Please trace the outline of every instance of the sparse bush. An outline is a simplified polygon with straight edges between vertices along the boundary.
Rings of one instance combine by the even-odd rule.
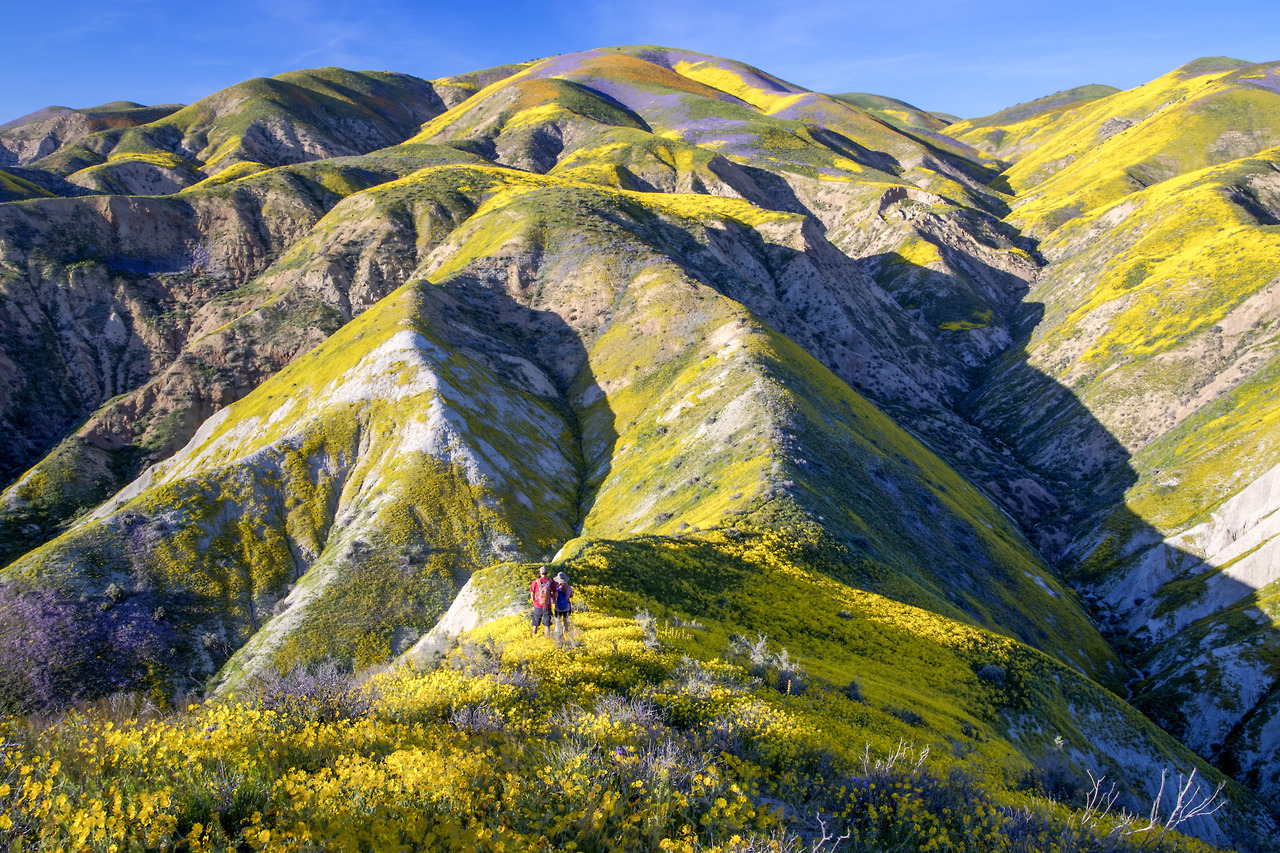
[[[521,662],[512,668],[499,672],[497,677],[499,683],[509,685],[516,688],[525,699],[531,700],[537,696],[539,679],[529,666]]]
[[[760,679],[752,677],[744,679],[741,670],[736,667],[724,666],[684,656],[673,670],[671,677],[672,685],[675,692],[700,697],[710,696],[713,688],[718,687],[730,692],[744,692],[761,683]]]
[[[1061,853],[1138,853],[1144,851],[1171,853],[1183,847],[1179,829],[1190,821],[1212,815],[1225,806],[1222,783],[1207,792],[1196,780],[1196,772],[1178,776],[1176,784],[1169,786],[1169,770],[1162,771],[1160,788],[1145,818],[1114,808],[1119,797],[1115,784],[1086,770],[1089,782],[1075,807],[1063,821],[1056,800],[1047,799],[1019,809],[1002,808],[1005,819],[1005,832],[1011,853],[1039,853],[1045,849]]]
[[[977,676],[984,681],[994,684],[1004,684],[1007,679],[1007,673],[1004,667],[994,664],[986,664],[977,671]]]
[[[844,695],[852,701],[857,702],[864,702],[864,697],[860,681],[855,677],[848,683],[844,689]]]
[[[646,648],[653,650],[659,650],[659,644],[657,634],[657,620],[646,608],[637,611],[634,618],[636,622],[640,625],[642,633],[642,640]]]
[[[331,660],[316,665],[295,667],[284,673],[270,667],[253,677],[250,687],[262,708],[322,723],[360,718],[368,713],[375,698],[375,691],[370,687],[360,685],[352,674]]]
[[[236,761],[217,756],[197,764],[189,764],[176,792],[176,822],[179,827],[191,828],[198,824],[209,829],[212,836],[226,839],[233,838],[252,814],[261,812],[266,806],[270,796],[269,782]]]
[[[920,715],[912,710],[896,706],[887,706],[883,709],[887,713],[906,724],[913,727],[922,725],[925,719]]]
[[[631,782],[641,782],[644,786],[660,796],[669,796],[672,791],[687,795],[693,790],[694,780],[715,763],[710,755],[696,751],[684,740],[669,735],[655,739],[639,748],[620,747],[614,750],[615,757],[619,759],[620,774],[629,788]]]
[[[729,642],[729,654],[751,674],[783,693],[801,696],[807,689],[807,673],[799,662],[791,659],[788,650],[782,648],[777,654],[769,651],[767,637],[760,633],[754,642],[741,635],[733,635]]]
[[[464,640],[447,656],[447,662],[450,667],[470,676],[496,675],[500,672],[502,663],[502,651],[491,638],[483,642]]]
[[[464,705],[455,707],[452,711],[450,717],[450,722],[458,730],[474,733],[481,732],[500,731],[503,727],[503,719],[501,714],[486,704],[478,705]]]
[[[138,692],[118,692],[89,702],[77,703],[76,711],[92,715],[94,719],[110,721],[120,725],[146,721],[158,718],[162,715],[162,709],[146,694]]]
[[[642,697],[631,698],[617,693],[611,693],[600,697],[595,701],[594,711],[597,716],[603,717],[615,722],[632,722],[644,727],[650,727],[660,722],[662,718],[661,709],[649,699]]]

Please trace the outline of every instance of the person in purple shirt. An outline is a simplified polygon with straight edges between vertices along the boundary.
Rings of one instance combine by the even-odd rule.
[[[554,584],[557,590],[554,605],[554,618],[561,620],[561,636],[565,636],[568,631],[569,617],[572,611],[571,600],[573,598],[574,592],[565,573],[561,571],[554,580]]]

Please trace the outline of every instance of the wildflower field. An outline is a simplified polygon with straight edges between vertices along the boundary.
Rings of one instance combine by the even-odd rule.
[[[140,715],[107,700],[54,720],[10,716],[0,727],[0,848],[4,850],[173,851],[236,850],[356,851],[411,850],[955,851],[1206,850],[1211,848],[1120,810],[1115,789],[1071,783],[1068,775],[1035,767],[1012,743],[1004,726],[1020,702],[1082,704],[1093,683],[1019,643],[808,574],[797,560],[750,561],[751,545],[657,540],[584,545],[567,560],[586,605],[564,636],[530,638],[527,618],[499,618],[457,639],[426,668],[390,667],[356,678],[331,665],[260,677],[230,699]],[[676,613],[671,605],[715,594],[733,624]],[[649,576],[656,598],[630,591],[624,563]],[[758,593],[777,586],[798,611],[787,616]],[[778,638],[735,630],[772,627]]]

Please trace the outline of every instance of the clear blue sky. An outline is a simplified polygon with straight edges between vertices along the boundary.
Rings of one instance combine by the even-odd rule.
[[[1086,82],[1133,87],[1203,55],[1226,55],[1254,61],[1280,60],[1280,0],[1133,0],[1079,0],[1069,3],[999,0],[736,0],[584,0],[411,2],[407,0],[227,0],[211,3],[141,0],[0,0],[0,22],[5,30],[0,57],[0,123],[52,104],[84,108],[113,100],[189,103],[242,79],[325,65],[404,72],[430,78],[587,48],[653,42],[742,60],[810,89],[833,92],[862,91],[898,97],[925,109],[975,116]]]

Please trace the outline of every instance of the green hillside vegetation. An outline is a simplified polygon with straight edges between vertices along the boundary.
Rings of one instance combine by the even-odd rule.
[[[299,599],[317,584],[338,602],[350,598],[344,585],[327,592],[325,566],[335,561],[367,574],[369,557],[349,552],[351,522],[388,571],[432,553],[452,554],[455,570],[412,618],[400,614],[375,631],[384,645],[358,654],[358,641],[318,623],[306,655],[372,662],[388,653],[397,622],[428,626],[490,547],[527,555],[550,554],[577,529],[584,537],[716,526],[730,513],[749,513],[794,489],[809,512],[831,517],[826,526],[865,566],[846,580],[1025,638],[1104,678],[1115,677],[1113,657],[1069,598],[1046,580],[1047,571],[1015,529],[942,464],[797,347],[767,334],[714,290],[698,288],[645,244],[658,236],[668,245],[683,228],[696,235],[708,220],[758,230],[793,219],[737,201],[700,196],[630,194],[501,170],[447,167],[423,171],[373,189],[371,201],[390,212],[409,199],[438,245],[431,286],[410,284],[284,370],[208,426],[180,455],[150,470],[150,489],[14,565],[11,576],[43,575],[70,593],[91,592],[141,572],[161,597],[179,589],[206,601],[178,620],[198,661],[197,638],[215,632],[234,650],[261,628],[263,614],[297,581]],[[422,413],[442,405],[446,423],[465,411],[469,424],[452,439],[476,447],[482,462],[461,484],[459,511],[481,526],[461,528],[458,539],[414,546],[429,530],[473,522],[423,518],[386,501],[399,490],[407,506],[447,506],[428,499],[460,474],[396,446]],[[629,258],[639,287],[614,296],[605,329],[597,317],[582,318],[588,350],[532,353],[521,338],[540,326],[557,335],[576,318],[538,310],[578,302],[576,288],[598,289],[592,265],[580,256],[581,237],[594,234],[591,246],[616,246],[615,276]],[[502,324],[486,323],[472,265],[523,246],[537,246],[540,270],[558,290],[515,293]],[[432,227],[445,198],[472,193],[467,222],[447,238]],[[165,535],[145,565],[122,540],[140,526],[139,512]],[[917,531],[943,522],[969,529],[961,538],[941,530],[929,562],[903,544]],[[369,209],[358,196],[334,208],[318,226],[320,234]],[[273,269],[286,271],[314,255],[310,239],[299,242]],[[520,461],[543,441],[557,476]],[[870,471],[860,487],[835,474],[852,466]],[[622,229],[596,211],[626,210],[630,220]],[[83,590],[75,567],[102,561]],[[574,411],[568,416],[538,398],[563,396]],[[489,352],[437,364],[442,351]],[[344,484],[341,498],[316,472],[325,470]],[[377,371],[404,360],[389,388]],[[1037,620],[1025,618],[1028,599],[1043,601]],[[456,567],[466,548],[476,548],[469,570]],[[448,327],[475,311],[462,337]],[[375,400],[370,408],[349,402],[352,392]],[[197,564],[223,566],[213,574],[189,572]],[[928,488],[907,498],[898,482]],[[955,571],[968,562],[985,583]],[[406,329],[423,336],[421,343],[401,343]],[[532,432],[515,431],[522,409]],[[413,575],[414,585],[438,588],[423,575]],[[511,365],[533,356],[532,372]],[[336,400],[328,415],[315,401]],[[639,507],[627,498],[651,494]],[[474,341],[487,324],[484,347]],[[501,422],[501,434],[481,427]]]
[[[100,192],[156,194],[177,191],[231,167],[249,163],[269,167],[321,158],[365,153],[404,140],[424,121],[445,108],[428,82],[405,75],[326,68],[246,81],[157,120],[139,126],[99,131],[38,161],[38,167]]]
[[[134,127],[161,119],[182,108],[178,104],[147,106],[128,101],[119,101],[85,109],[73,109],[56,106],[51,106],[0,125],[0,166],[29,165],[54,152],[59,148],[77,143],[93,133],[115,129]]]
[[[891,124],[937,131],[941,130],[949,124],[932,113],[926,112],[905,102],[893,98],[865,93],[843,93],[831,95],[833,98],[863,110]]]
[[[1196,169],[1254,154],[1280,142],[1280,128],[1276,124],[1278,93],[1248,82],[1252,69],[1266,73],[1265,65],[1236,70],[1196,68],[1188,66],[1133,90],[1095,100],[1073,109],[1071,124],[1010,169],[1003,177],[1022,200],[1012,218],[1024,230],[1041,236],[1071,218],[1114,202],[1129,194]]]
[[[4,169],[0,169],[0,202],[18,201],[36,198],[46,198],[54,195],[28,180],[13,174]]]
[[[1120,90],[1114,87],[1100,84],[1089,84],[1054,93],[1034,100],[1018,104],[985,117],[964,120],[951,129],[958,136],[969,129],[1018,124],[1047,112],[1118,93]]]
[[[1040,126],[1044,143],[1005,173],[1021,199],[1007,221],[1043,234],[1038,246],[1050,263],[1027,295],[1043,315],[1026,343],[1028,371],[1012,351],[993,369],[974,410],[1040,472],[1090,484],[1085,491],[1059,490],[1089,523],[1062,566],[1097,604],[1120,648],[1145,677],[1133,687],[1138,706],[1205,756],[1260,791],[1278,790],[1270,738],[1275,718],[1274,577],[1263,573],[1253,589],[1223,574],[1266,559],[1265,540],[1247,553],[1220,558],[1177,536],[1214,520],[1228,502],[1280,463],[1274,440],[1277,415],[1273,292],[1276,219],[1274,66],[1218,59],[1198,61],[1141,88],[1088,102]],[[1109,440],[1117,440],[1109,461],[1062,452],[1068,444],[1103,447]],[[1067,384],[1089,413],[1063,417],[1061,383]],[[997,411],[1012,398],[1026,407],[1015,416]]]
[[[431,81],[436,91],[449,109],[456,106],[487,86],[527,68],[532,62],[502,65],[463,74],[440,78]]]
[[[92,232],[61,231],[57,248],[37,244],[29,249],[37,259],[50,250],[70,253],[72,263],[55,263],[44,273],[54,279],[69,267],[89,280],[100,277],[121,281],[138,304],[135,310],[143,324],[162,333],[189,329],[194,342],[159,373],[158,383],[171,388],[169,400],[159,400],[146,388],[112,397],[65,447],[43,459],[7,490],[8,502],[0,509],[1,559],[9,559],[52,537],[82,512],[97,505],[137,476],[147,465],[174,452],[189,440],[199,425],[191,413],[205,406],[210,382],[231,392],[256,365],[226,365],[224,351],[247,339],[259,342],[258,359],[271,373],[296,352],[305,351],[350,318],[349,299],[345,312],[298,288],[298,281],[273,274],[258,283],[238,288],[217,287],[216,271],[195,269],[163,276],[174,291],[190,280],[198,293],[213,284],[219,296],[205,307],[171,303],[104,259],[80,260],[84,254],[94,256],[102,238]],[[209,182],[182,192],[182,202],[151,202],[183,217],[204,218],[214,211],[233,210],[232,221],[244,217],[291,222],[293,228],[314,223],[346,196],[411,173],[429,163],[485,162],[455,148],[417,145],[391,149],[357,161],[341,158],[277,168]],[[258,264],[275,260],[284,271],[297,270],[304,258],[312,260],[311,269],[325,268],[310,255],[331,259],[334,253],[362,250],[367,257],[378,249],[359,245],[367,235],[336,234],[324,227],[296,254],[280,258],[259,255]],[[262,247],[251,244],[245,247],[229,246],[226,261],[233,264]],[[125,432],[114,436],[116,446],[103,447],[101,429]],[[47,212],[33,208],[34,217]]]
[[[1139,448],[1171,425],[1154,419],[1141,419],[1125,411],[1124,402],[1140,387],[1167,396],[1169,406],[1206,381],[1217,363],[1228,362],[1269,337],[1263,328],[1228,337],[1207,352],[1193,343],[1220,334],[1220,325],[1273,280],[1267,261],[1280,247],[1280,235],[1273,226],[1261,224],[1232,194],[1255,176],[1268,174],[1274,151],[1227,165],[1200,170],[1157,185],[1058,230],[1043,246],[1057,261],[1028,296],[1046,302],[1045,315],[1029,343],[1033,364],[1052,376],[1067,376],[1074,390],[1112,434],[1130,447]],[[1016,427],[1024,436],[1044,427],[1044,423],[1029,419]],[[1187,456],[1181,455],[1165,463],[1185,464]]]

